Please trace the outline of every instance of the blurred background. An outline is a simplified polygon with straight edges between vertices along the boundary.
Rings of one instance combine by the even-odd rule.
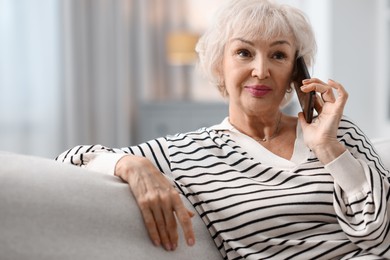
[[[53,158],[65,150],[78,144],[101,144],[113,147],[122,147],[135,144],[161,135],[172,134],[218,123],[227,115],[227,102],[220,97],[216,88],[208,83],[196,69],[196,56],[193,50],[194,44],[210,22],[214,11],[225,0],[0,0],[0,150]],[[345,113],[353,120],[372,138],[389,137],[390,129],[390,50],[390,0],[282,0],[307,12],[315,30],[319,48],[315,66],[310,70],[313,76],[326,80],[332,78],[342,83],[350,94]],[[286,109],[293,114],[298,110],[296,100]]]

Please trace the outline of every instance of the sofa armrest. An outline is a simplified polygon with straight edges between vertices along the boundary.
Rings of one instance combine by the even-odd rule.
[[[127,185],[115,176],[108,176],[46,159],[28,156],[1,153],[0,158],[0,243],[1,259],[121,259],[222,259],[205,226],[197,214],[193,219],[193,223],[196,237],[196,244],[192,247],[188,247],[185,243],[180,229],[179,247],[173,252],[168,252],[161,248],[153,246],[149,239],[136,203]],[[194,210],[185,198],[184,200],[188,208]]]

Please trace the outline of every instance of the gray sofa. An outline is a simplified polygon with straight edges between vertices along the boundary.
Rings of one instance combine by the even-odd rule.
[[[222,259],[199,216],[192,218],[196,235],[196,245],[192,247],[186,246],[181,233],[178,250],[171,252],[167,252],[161,248],[153,246],[148,237],[139,211],[127,185],[117,178],[58,163],[49,159],[6,153],[0,153],[0,259],[4,260],[13,259],[84,259],[157,259],[161,260],[170,259],[192,259],[203,260]],[[375,145],[385,164],[390,168],[390,140],[376,140]],[[184,199],[189,208],[193,209],[191,205]]]

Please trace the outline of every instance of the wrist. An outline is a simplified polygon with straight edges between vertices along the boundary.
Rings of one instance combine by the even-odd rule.
[[[122,179],[127,182],[128,182],[129,174],[133,170],[135,163],[134,163],[137,159],[137,157],[133,155],[127,155],[123,157],[116,163],[114,175],[121,178]]]
[[[317,145],[312,148],[311,149],[319,160],[325,165],[331,162],[337,158],[341,155],[346,151],[346,148],[340,143],[337,140],[332,142],[328,142],[321,144]]]
[[[115,176],[119,177],[123,180],[129,183],[130,177],[134,174],[138,173],[144,169],[148,168],[149,170],[152,165],[149,160],[144,157],[140,156],[131,155],[127,155],[123,157],[117,162],[117,163],[115,167],[115,173],[114,171]]]

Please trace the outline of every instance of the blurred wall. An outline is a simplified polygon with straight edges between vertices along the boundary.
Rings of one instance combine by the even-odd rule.
[[[378,96],[382,88],[378,83],[379,76],[379,62],[377,52],[379,46],[378,13],[379,10],[378,5],[379,1],[365,0],[333,0],[331,4],[330,20],[332,35],[331,33],[330,50],[331,60],[330,77],[342,83],[350,94],[348,102],[344,113],[351,118],[368,134],[372,137],[386,136],[386,133],[382,130],[386,128],[385,118],[378,118],[379,102],[387,102],[387,107],[389,104],[389,100],[381,100],[384,96]],[[390,135],[387,131],[387,136],[390,137]]]
[[[331,79],[338,81],[345,87],[349,94],[349,98],[344,113],[361,127],[364,132],[371,138],[390,138],[390,96],[389,92],[390,86],[389,68],[390,60],[390,2],[386,0],[319,0],[317,1],[300,1],[303,9],[308,15],[313,25],[317,39],[318,47],[317,61],[313,69],[313,76],[318,77],[324,81]]]

